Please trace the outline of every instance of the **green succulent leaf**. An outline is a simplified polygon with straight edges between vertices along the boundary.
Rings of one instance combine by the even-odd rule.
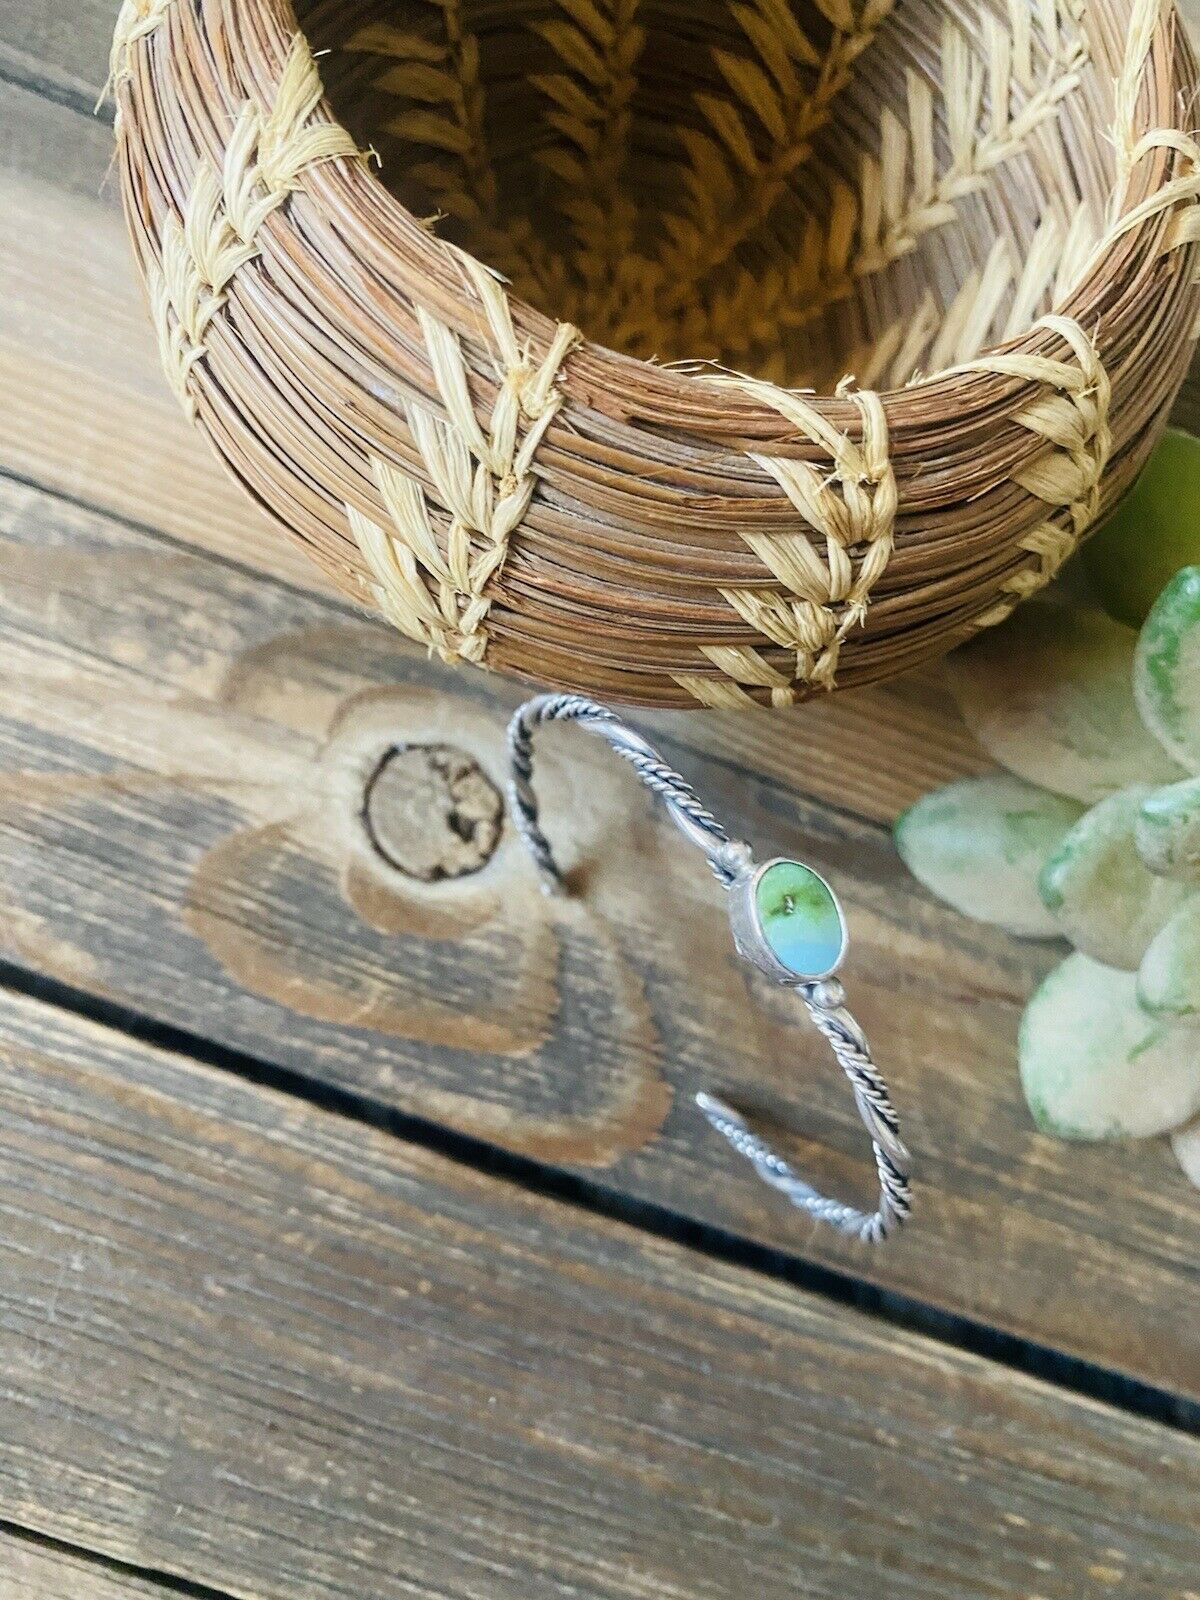
[[[1010,771],[1032,783],[1088,804],[1132,783],[1167,784],[1185,776],[1144,727],[1135,704],[1132,685],[1136,633],[1099,611],[1065,606],[1046,600],[1022,607],[1002,626],[986,631],[947,659],[947,679],[967,724],[986,751]]]
[[[1200,566],[1189,566],[1176,573],[1155,602],[1139,636],[1134,663],[1134,689],[1143,720],[1168,752],[1190,771],[1200,771]]]
[[[1137,1003],[1134,977],[1075,953],[1049,974],[1028,1004],[1020,1027],[1019,1052],[1021,1081],[1033,1119],[1041,1130],[1065,1139],[1090,1140],[1151,1136],[1177,1127],[1200,1112],[1200,1031],[1148,1015]]]
[[[1200,880],[1200,778],[1193,778],[1152,791],[1142,802],[1135,824],[1135,843],[1141,859],[1151,871],[1161,875]]]
[[[1183,1021],[1200,1019],[1200,895],[1193,894],[1164,925],[1149,944],[1139,969],[1137,987],[1139,1003],[1149,1012],[1157,1016]]]
[[[1172,1149],[1185,1175],[1196,1187],[1200,1190],[1200,1120],[1175,1131],[1171,1137]]]
[[[1168,429],[1151,456],[1139,480],[1111,518],[1083,547],[1082,563],[1108,613],[1133,626],[1141,624],[1161,590],[1180,567],[1200,561],[1200,441],[1181,431]]]
[[[1038,872],[1045,859],[1080,815],[1081,806],[1004,773],[956,781],[921,798],[895,824],[895,840],[901,857],[921,883],[960,912],[1026,937],[1049,937],[1057,933],[1056,923],[1042,904],[1037,891]]]
[[[1136,970],[1152,938],[1191,893],[1186,883],[1153,875],[1136,852],[1134,837],[1141,806],[1151,792],[1146,786],[1134,786],[1105,799],[1085,813],[1064,837],[1044,865],[1039,878],[1040,898],[1058,927],[1082,952],[1112,967]]]

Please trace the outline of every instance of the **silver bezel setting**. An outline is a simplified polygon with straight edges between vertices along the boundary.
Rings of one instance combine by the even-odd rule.
[[[729,914],[735,945],[740,955],[775,982],[795,988],[821,982],[838,971],[845,957],[848,941],[846,920],[839,898],[822,874],[798,858],[776,856],[739,875],[729,887]],[[759,881],[768,870],[779,864],[797,865],[812,873],[829,893],[838,916],[841,937],[837,957],[825,971],[801,976],[783,964],[774,953],[764,933],[757,908],[757,892]]]

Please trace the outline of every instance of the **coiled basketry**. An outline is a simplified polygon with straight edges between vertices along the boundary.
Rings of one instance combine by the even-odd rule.
[[[785,705],[814,690],[891,675],[997,620],[1044,582],[1141,469],[1186,370],[1200,313],[1200,150],[1187,131],[1195,117],[1196,64],[1172,5],[1147,0],[356,0],[124,0],[111,56],[123,198],[166,369],[179,398],[250,493],[349,591],[434,651],[563,687],[642,704]]]

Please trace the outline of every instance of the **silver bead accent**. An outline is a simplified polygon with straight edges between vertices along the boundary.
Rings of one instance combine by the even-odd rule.
[[[827,978],[799,987],[799,992],[809,1006],[826,1011],[836,1010],[844,1006],[846,997],[844,986],[838,978]]]

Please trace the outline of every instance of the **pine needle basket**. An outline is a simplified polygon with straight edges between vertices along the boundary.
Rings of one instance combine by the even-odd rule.
[[[775,706],[902,671],[997,621],[1047,580],[1141,470],[1188,366],[1200,311],[1200,150],[1193,138],[1197,65],[1173,5],[1151,0],[308,0],[124,0],[110,63],[124,204],[167,374],[182,404],[249,492],[348,593],[439,654],[619,701],[652,705]]]

